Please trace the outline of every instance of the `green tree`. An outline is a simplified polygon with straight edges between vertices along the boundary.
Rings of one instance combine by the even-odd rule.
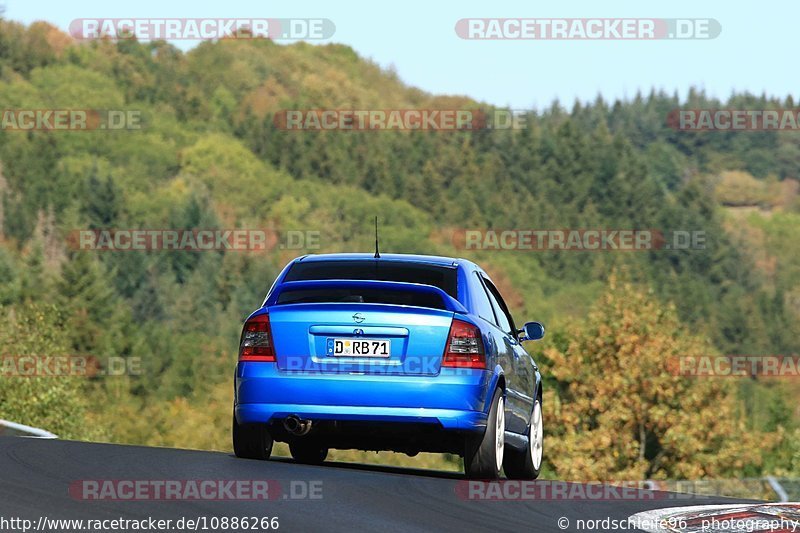
[[[34,376],[24,375],[29,371],[21,368],[20,356],[33,356],[39,359],[71,355],[66,340],[67,336],[60,311],[53,305],[26,304],[18,307],[0,307],[3,319],[0,323],[0,343],[3,347],[3,370],[0,374],[0,418],[48,430],[63,438],[82,439],[100,439],[104,437],[103,431],[91,418],[89,412],[90,402],[86,394],[87,388],[85,377],[68,375]]]

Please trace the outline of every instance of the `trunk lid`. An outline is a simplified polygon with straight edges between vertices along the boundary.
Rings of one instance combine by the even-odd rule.
[[[463,310],[462,306],[443,291],[433,286],[404,283],[376,281],[327,280],[319,281],[287,282],[268,298],[267,303],[278,369],[290,372],[414,375],[434,375],[438,373],[454,314]],[[346,345],[350,345],[350,352],[335,354]],[[351,352],[361,352],[361,347],[367,348],[367,355]]]

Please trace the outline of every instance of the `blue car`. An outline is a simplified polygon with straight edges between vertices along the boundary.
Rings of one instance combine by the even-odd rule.
[[[289,263],[278,276],[261,307],[250,315],[243,327],[236,373],[232,437],[236,457],[269,459],[274,441],[287,442],[294,460],[309,464],[323,463],[330,449],[389,450],[414,455],[422,451],[462,455],[468,478],[497,479],[503,469],[508,478],[535,479],[541,470],[543,437],[541,377],[537,366],[522,345],[522,341],[542,339],[545,330],[539,322],[529,322],[518,330],[499,291],[481,268],[468,260],[418,255],[327,254],[302,256]]]

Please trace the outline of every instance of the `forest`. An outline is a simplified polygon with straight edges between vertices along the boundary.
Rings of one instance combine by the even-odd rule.
[[[373,217],[379,216],[382,251],[468,257],[484,267],[506,297],[517,322],[540,319],[548,328],[546,340],[527,345],[545,375],[546,475],[572,479],[687,479],[800,474],[800,386],[790,378],[695,379],[670,373],[665,362],[671,357],[708,354],[793,355],[800,353],[800,133],[783,131],[682,131],[668,126],[668,115],[678,109],[795,109],[792,96],[735,94],[722,102],[690,88],[684,97],[655,90],[624,101],[556,102],[544,109],[516,110],[520,127],[469,131],[286,131],[274,117],[291,109],[379,109],[496,110],[493,104],[455,95],[433,95],[403,83],[399,74],[369,61],[345,45],[277,44],[267,39],[206,41],[186,53],[167,43],[101,40],[80,43],[48,23],[21,24],[0,19],[0,101],[3,109],[80,109],[133,112],[142,119],[136,129],[77,131],[0,129],[0,342],[3,356],[76,354],[136,360],[139,371],[120,376],[22,377],[0,372],[0,418],[45,428],[65,438],[228,451],[233,377],[242,320],[260,305],[275,276],[289,260],[301,254],[374,250]],[[471,250],[458,246],[453,235],[468,229],[601,228],[704,232],[703,249],[656,249],[632,252]],[[287,235],[315,235],[298,246],[272,246],[260,251],[82,250],[69,245],[74,231],[136,228],[270,229],[282,243]],[[336,459],[420,464],[419,459],[338,451]],[[450,469],[458,458],[431,456],[425,465]]]

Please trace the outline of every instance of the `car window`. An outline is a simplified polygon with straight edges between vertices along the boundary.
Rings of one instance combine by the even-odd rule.
[[[367,280],[417,283],[438,287],[452,297],[457,299],[457,275],[456,268],[402,261],[330,260],[332,261],[318,261],[298,262],[293,265],[283,281],[329,280],[334,279]]]
[[[293,288],[283,291],[279,294],[276,305],[304,303],[361,303],[403,305],[439,309],[448,309],[440,294],[402,290],[375,289],[359,287],[344,287],[319,289],[313,288],[303,288],[299,289]]]
[[[473,292],[474,300],[473,304],[474,308],[473,310],[477,315],[491,323],[497,325],[497,320],[490,301],[482,282],[479,273],[475,272],[476,277],[475,282],[477,286]]]
[[[488,278],[482,277],[483,280],[488,292],[488,295],[494,311],[498,319],[498,325],[504,332],[511,333],[515,331],[513,320],[508,309],[499,292]]]

